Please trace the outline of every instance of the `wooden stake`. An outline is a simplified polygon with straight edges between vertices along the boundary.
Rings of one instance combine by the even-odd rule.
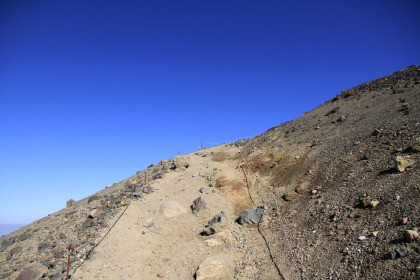
[[[74,249],[71,244],[67,247],[68,251],[68,255],[67,268],[67,275],[66,279],[68,280],[69,279],[69,275],[70,261],[70,257],[73,250]]]

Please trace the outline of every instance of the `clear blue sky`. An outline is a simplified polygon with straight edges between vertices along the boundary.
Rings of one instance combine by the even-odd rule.
[[[67,200],[71,198],[78,200],[99,191],[107,185],[120,181],[153,164],[176,155],[195,151],[202,140],[209,143],[262,133],[271,127],[295,118],[321,104],[346,89],[420,62],[420,1],[414,1],[216,1],[172,1],[168,0],[132,1],[42,1],[0,0],[0,223],[28,223],[64,208]]]

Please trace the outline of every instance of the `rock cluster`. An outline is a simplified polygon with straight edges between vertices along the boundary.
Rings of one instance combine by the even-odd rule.
[[[68,248],[69,244],[74,248],[70,262],[70,272],[83,263],[100,238],[105,235],[123,209],[129,205],[131,200],[137,199],[153,192],[153,188],[148,181],[144,182],[145,177],[153,178],[162,174],[162,169],[148,169],[130,178],[103,190],[94,195],[77,202],[72,199],[66,202],[66,208],[37,221],[10,234],[0,238],[0,279],[6,279],[12,277],[18,277],[18,279],[39,279],[29,275],[34,275],[38,273],[46,279],[54,280],[63,279],[67,271],[67,262]]]

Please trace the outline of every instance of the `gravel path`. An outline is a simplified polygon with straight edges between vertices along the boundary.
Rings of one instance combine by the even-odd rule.
[[[217,147],[184,156],[189,161],[189,167],[175,170],[167,173],[160,179],[155,180],[152,185],[156,191],[140,200],[132,201],[127,210],[103,241],[95,249],[88,260],[73,274],[73,279],[192,279],[201,263],[210,256],[223,261],[223,275],[232,279],[242,264],[242,260],[248,256],[254,256],[252,261],[257,260],[259,255],[266,260],[259,264],[267,263],[269,258],[261,237],[256,228],[241,226],[235,222],[241,211],[252,206],[244,180],[244,176],[236,160],[230,159],[237,155],[238,149],[229,145]],[[210,247],[202,242],[207,237],[200,235],[210,219],[223,211],[227,216],[226,222],[220,230],[230,230],[234,238],[232,242]],[[173,201],[178,203],[187,211],[173,218],[166,218],[160,209],[166,201]],[[250,262],[239,276],[238,272],[237,279],[251,279],[257,271],[255,263]],[[190,206],[199,196],[206,202],[206,210],[193,215]],[[208,194],[198,191],[203,187],[207,188]],[[273,279],[279,279],[274,274]]]

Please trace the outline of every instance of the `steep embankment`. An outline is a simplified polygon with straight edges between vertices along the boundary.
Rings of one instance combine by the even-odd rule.
[[[248,162],[257,173],[269,180],[271,184],[253,186],[263,204],[269,205],[267,213],[275,218],[269,226],[269,241],[277,258],[285,260],[297,277],[308,279],[320,278],[347,279],[361,278],[378,279],[419,278],[420,252],[418,241],[406,242],[405,235],[407,230],[417,230],[420,224],[419,213],[420,202],[419,175],[420,94],[420,66],[413,66],[388,76],[348,90],[310,112],[293,121],[275,127],[258,137],[252,139],[245,144],[244,152],[248,154]],[[281,204],[273,192],[282,196],[286,193],[287,207]],[[397,169],[396,161],[410,165],[406,170]]]
[[[73,245],[70,269],[73,279],[206,279],[204,273],[215,273],[214,279],[350,279],[358,278],[379,279],[419,279],[420,249],[418,238],[407,235],[407,230],[419,230],[420,164],[420,66],[413,66],[388,76],[348,90],[301,117],[273,128],[253,139],[207,149],[162,162],[143,171],[90,197],[75,203],[70,202],[67,208],[1,238],[0,278],[14,279],[32,267],[47,279],[65,279],[68,245]],[[258,225],[240,226],[236,220],[245,208],[264,208],[266,220]],[[195,201],[200,195],[206,206],[203,210],[203,201]]]

